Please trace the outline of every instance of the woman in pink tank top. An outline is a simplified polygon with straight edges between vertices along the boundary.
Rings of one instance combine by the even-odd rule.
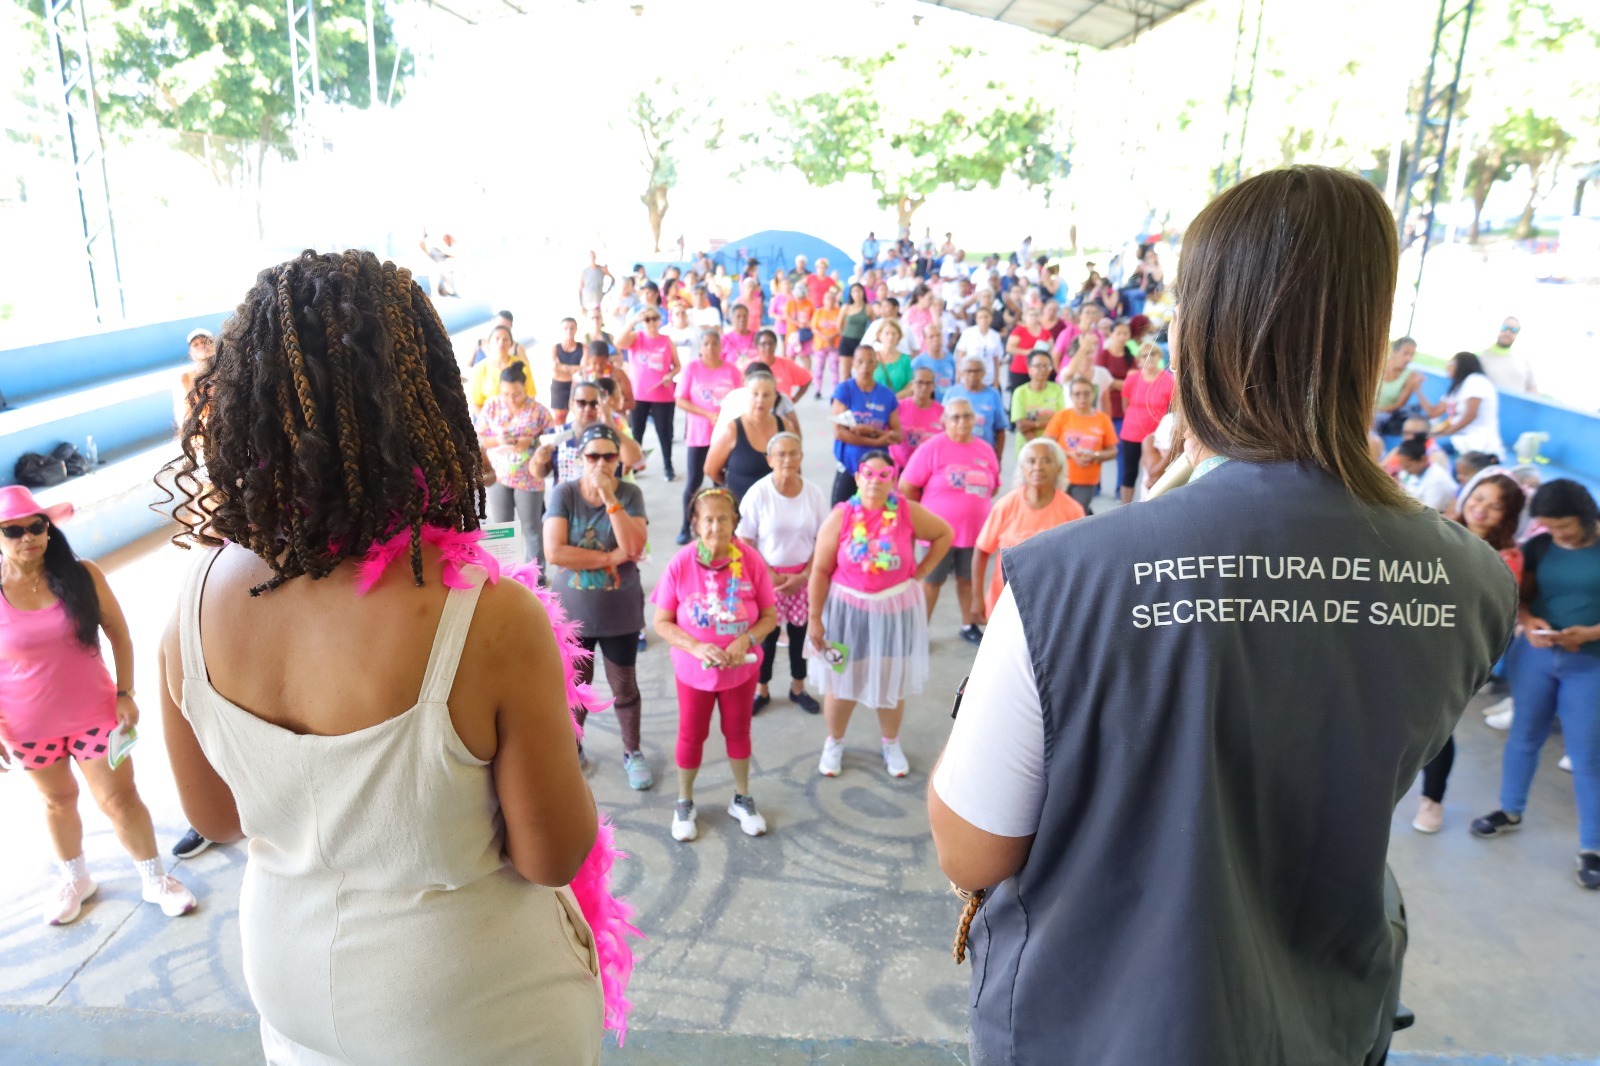
[[[878,710],[884,760],[890,776],[903,777],[910,771],[898,737],[906,696],[920,693],[928,675],[928,644],[925,600],[920,581],[951,549],[952,529],[943,519],[893,489],[898,471],[886,452],[874,450],[862,458],[857,473],[857,493],[831,513],[819,531],[809,587],[809,679],[824,695],[824,716],[828,731],[818,770],[825,776],[837,776],[842,768],[843,737],[857,702]],[[913,547],[917,539],[931,546],[919,564]]]
[[[73,760],[140,871],[143,900],[158,904],[169,917],[194,909],[195,897],[165,870],[158,856],[151,815],[136,791],[131,758],[112,768],[107,757],[120,726],[132,731],[140,716],[133,698],[133,648],[123,613],[98,566],[78,559],[57,526],[73,515],[71,503],[42,508],[25,486],[0,487],[0,773],[16,764],[37,787],[45,800],[48,828],[63,877],[43,908],[46,924],[65,925],[75,920],[98,886],[89,876],[83,850],[83,828],[77,807],[79,791],[71,770]],[[114,681],[100,653],[99,633],[105,630],[117,662]]]

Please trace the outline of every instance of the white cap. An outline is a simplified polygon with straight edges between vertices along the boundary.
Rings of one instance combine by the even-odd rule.
[[[203,328],[197,328],[189,332],[186,343],[191,344],[198,338],[204,338],[210,340],[214,340],[214,335],[210,330]]]

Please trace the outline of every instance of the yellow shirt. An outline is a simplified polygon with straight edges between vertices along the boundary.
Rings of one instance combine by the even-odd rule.
[[[537,394],[530,367],[525,357],[510,356],[504,365],[496,365],[493,357],[489,357],[470,369],[467,392],[470,405],[475,411],[483,405],[489,397],[498,394],[501,371],[510,365],[520,363],[525,369],[527,395],[534,399]]]

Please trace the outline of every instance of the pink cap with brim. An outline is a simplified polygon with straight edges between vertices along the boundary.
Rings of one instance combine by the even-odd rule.
[[[39,504],[27,487],[19,485],[0,487],[0,523],[36,515],[44,515],[53,523],[59,525],[70,519],[75,511],[74,505],[69,502],[46,507]]]

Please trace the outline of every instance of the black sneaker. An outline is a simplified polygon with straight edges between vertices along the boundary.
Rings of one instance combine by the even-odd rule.
[[[771,695],[757,693],[754,698],[752,709],[752,716],[757,715],[771,703]]]
[[[790,700],[800,706],[802,710],[809,714],[814,715],[821,713],[821,705],[808,691],[802,690],[797,693],[791,691]]]
[[[1600,852],[1582,851],[1577,855],[1577,869],[1576,878],[1581,887],[1591,890],[1600,890]]]
[[[1476,837],[1487,838],[1511,832],[1521,827],[1522,819],[1518,817],[1514,819],[1503,811],[1497,810],[1485,816],[1473,820],[1470,826],[1471,833]]]
[[[171,850],[171,854],[179,859],[187,859],[198,855],[210,847],[213,842],[200,834],[191,827],[187,832]]]
[[[976,645],[981,643],[983,636],[983,632],[981,628],[975,624],[969,624],[962,627],[960,631],[960,638],[970,643]]]

